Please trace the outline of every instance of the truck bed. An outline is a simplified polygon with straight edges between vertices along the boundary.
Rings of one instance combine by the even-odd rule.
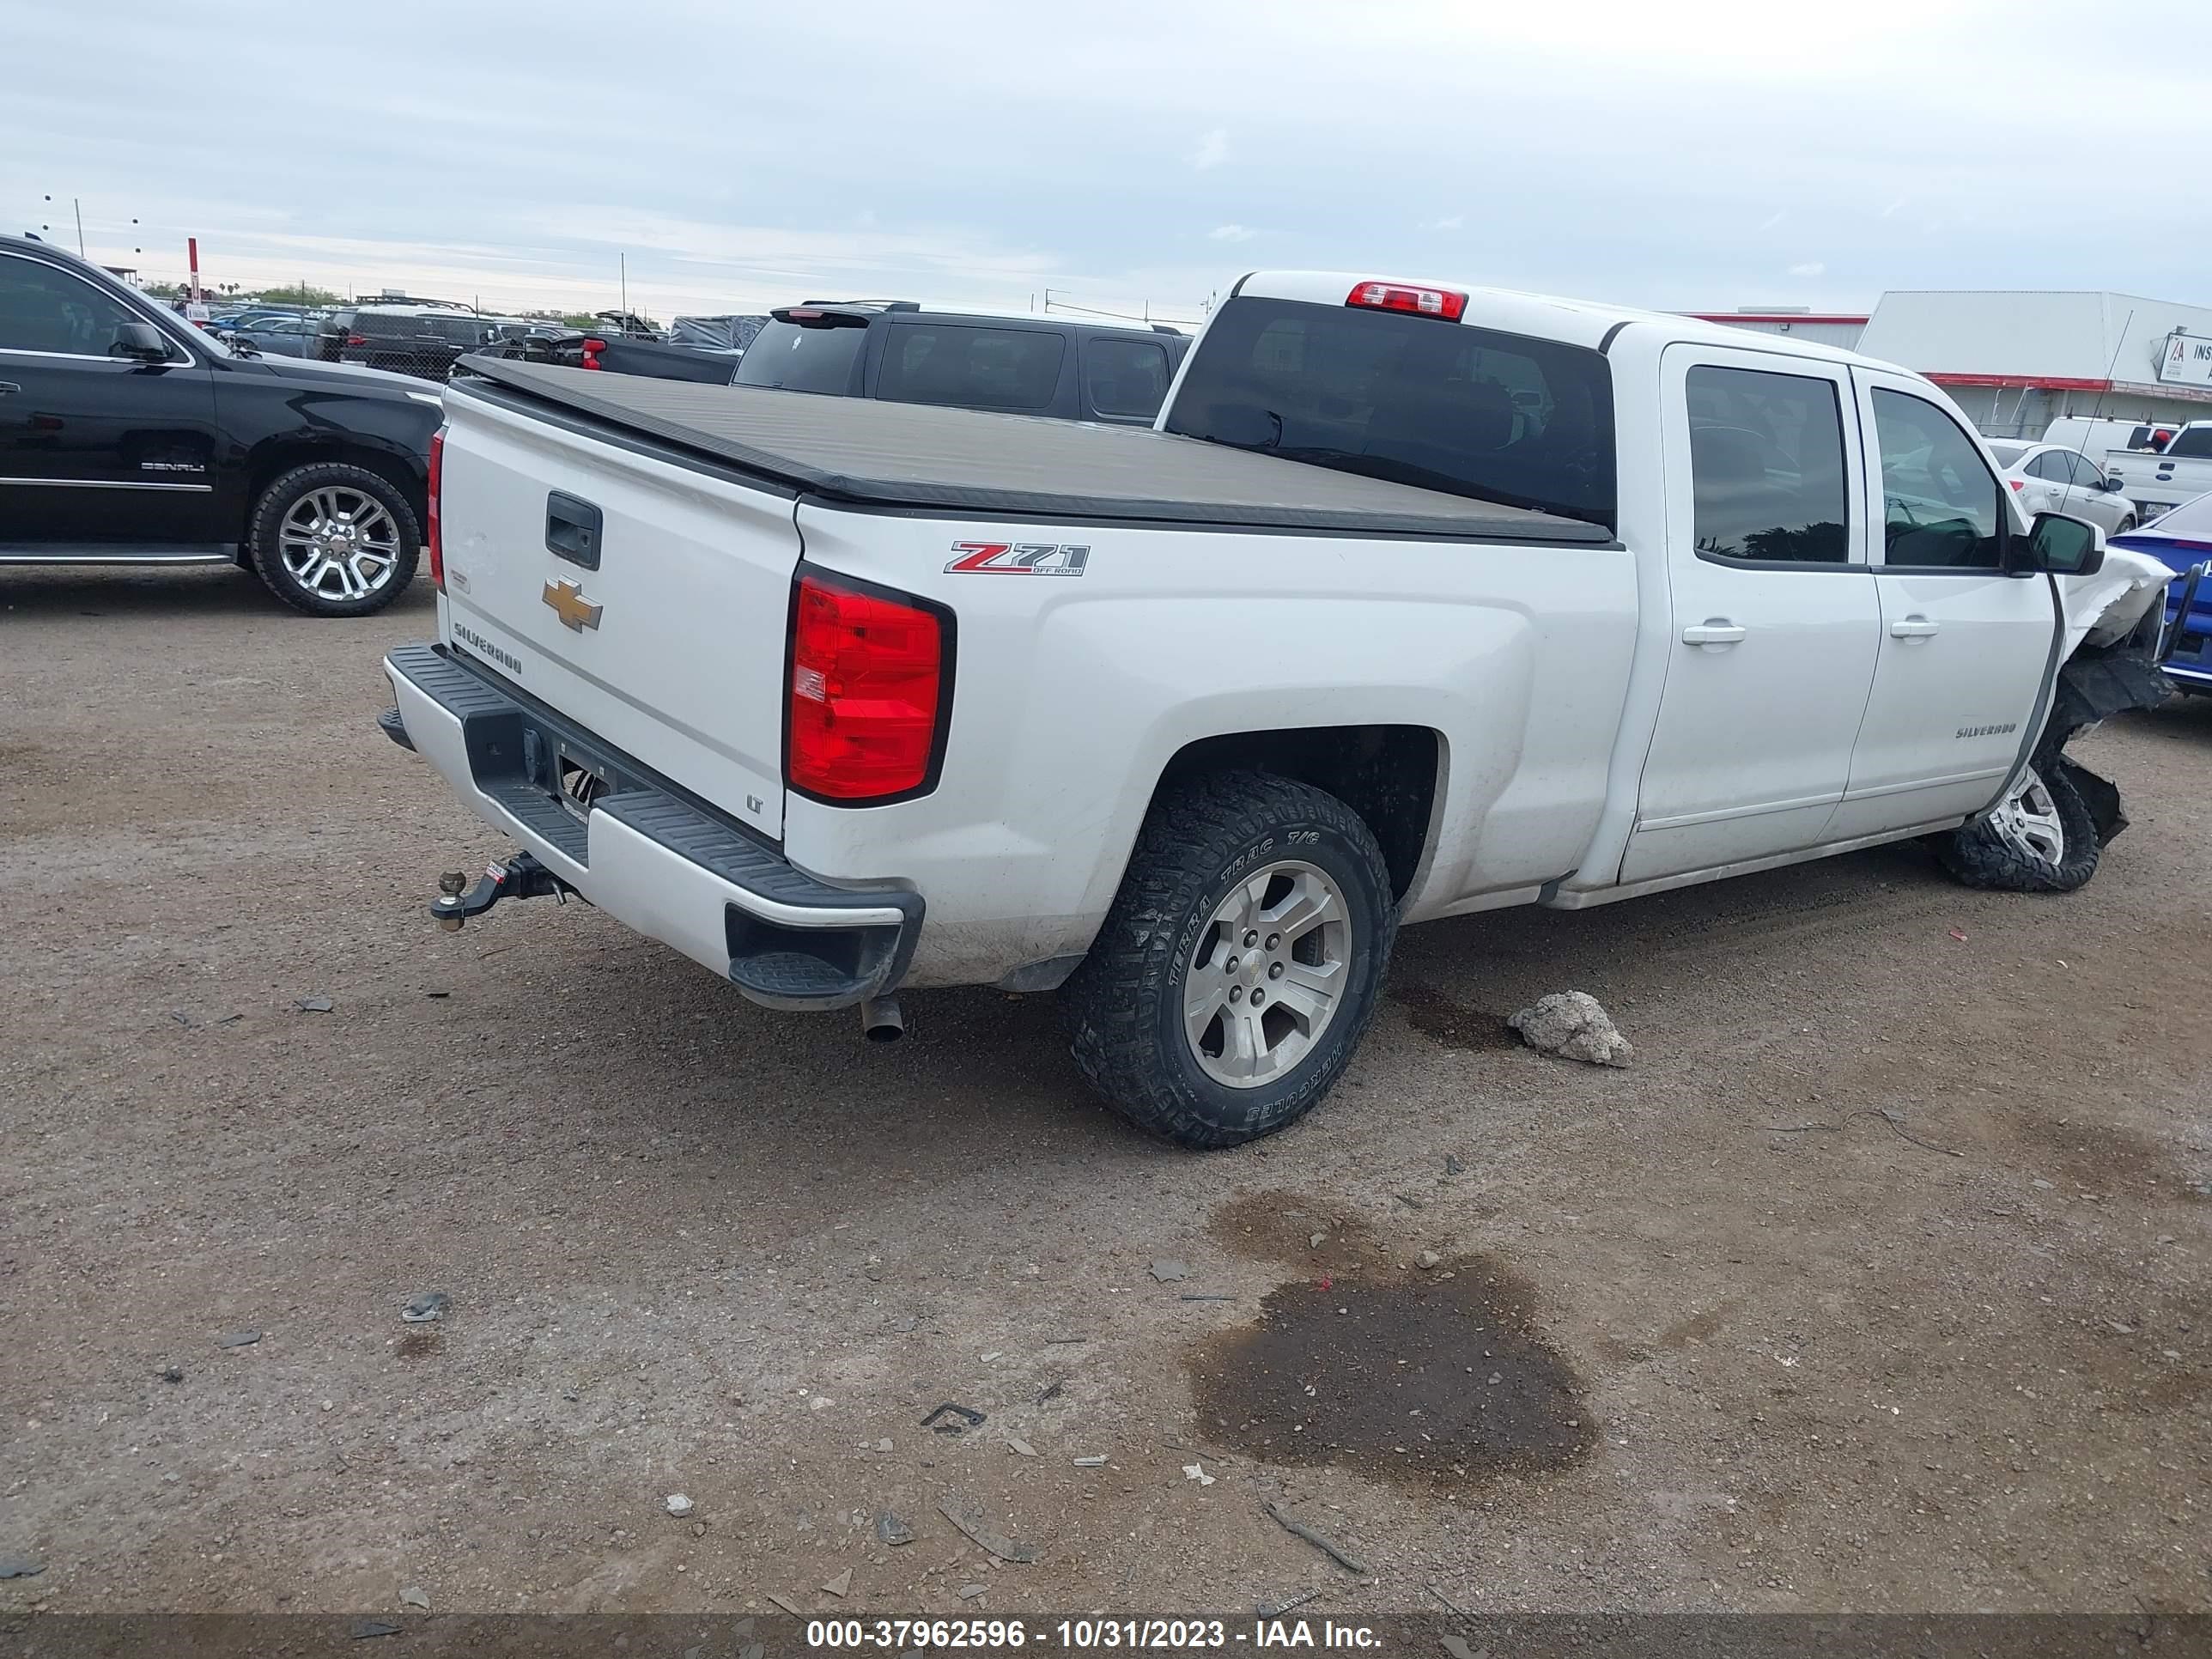
[[[1437,492],[1153,431],[927,405],[649,379],[470,356],[457,368],[457,390],[520,393],[649,437],[759,479],[828,501],[871,508],[963,512],[1027,519],[1107,520],[1452,539],[1603,544],[1613,540],[1606,528],[1578,520]]]

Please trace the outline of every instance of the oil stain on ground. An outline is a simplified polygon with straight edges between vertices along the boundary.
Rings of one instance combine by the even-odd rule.
[[[1504,1017],[1467,1006],[1433,988],[1416,983],[1398,982],[1390,987],[1389,997],[1407,1010],[1408,1019],[1413,1029],[1444,1047],[1462,1051],[1479,1051],[1516,1047],[1520,1039]]]
[[[1401,1269],[1358,1224],[1337,1225],[1315,1201],[1266,1193],[1237,1200],[1215,1218],[1215,1237],[1243,1243],[1245,1253],[1328,1268],[1267,1295],[1257,1325],[1227,1332],[1194,1348],[1188,1358],[1200,1434],[1275,1465],[1346,1467],[1402,1483],[1452,1486],[1495,1472],[1542,1472],[1577,1460],[1596,1439],[1573,1370],[1533,1327],[1534,1293],[1506,1268],[1478,1255],[1441,1263],[1432,1273]],[[1316,1247],[1310,1241],[1326,1227],[1331,1237]]]

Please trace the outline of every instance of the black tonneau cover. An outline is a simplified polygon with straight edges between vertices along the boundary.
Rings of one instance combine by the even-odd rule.
[[[1141,428],[759,388],[725,386],[626,376],[469,355],[459,369],[833,501],[872,508],[944,509],[1026,518],[1126,520],[1522,542],[1607,544],[1612,535],[1601,526],[1376,479]]]

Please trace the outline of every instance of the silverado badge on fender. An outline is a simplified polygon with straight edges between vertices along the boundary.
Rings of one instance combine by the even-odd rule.
[[[554,610],[564,625],[573,631],[580,632],[587,628],[596,629],[599,625],[603,605],[586,600],[579,583],[563,579],[545,584],[541,597],[544,603]]]

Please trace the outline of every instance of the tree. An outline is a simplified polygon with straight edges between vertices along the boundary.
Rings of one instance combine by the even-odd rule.
[[[314,307],[331,307],[345,304],[345,296],[334,291],[302,282],[293,284],[260,289],[256,297],[264,302]]]

